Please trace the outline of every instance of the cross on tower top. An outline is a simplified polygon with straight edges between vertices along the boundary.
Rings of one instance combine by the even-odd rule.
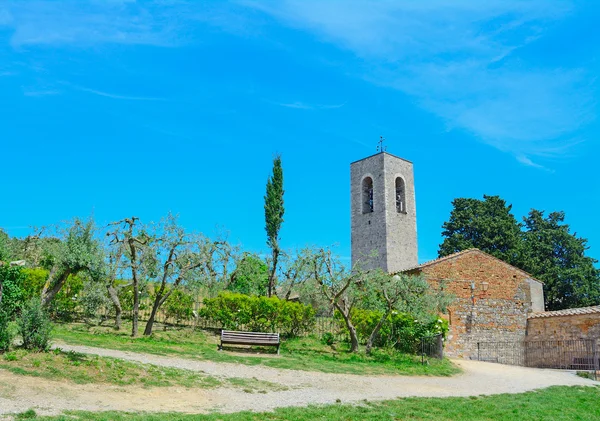
[[[386,139],[382,136],[380,136],[380,140],[378,142],[377,151],[379,152],[383,152],[387,151],[387,146],[384,146],[384,142]]]

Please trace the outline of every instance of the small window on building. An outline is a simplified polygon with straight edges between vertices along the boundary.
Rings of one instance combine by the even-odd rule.
[[[373,181],[371,177],[365,177],[362,184],[363,190],[363,214],[370,213],[374,212],[373,187]]]
[[[401,177],[397,177],[395,183],[396,208],[398,213],[406,213],[406,205],[405,182]]]

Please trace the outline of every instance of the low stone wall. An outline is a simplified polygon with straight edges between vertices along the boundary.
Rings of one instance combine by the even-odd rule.
[[[534,315],[528,319],[527,330],[527,340],[561,340],[584,339],[595,339],[600,338],[600,313],[582,314],[577,314],[557,316],[551,315],[553,313],[548,311],[547,316],[543,317]]]

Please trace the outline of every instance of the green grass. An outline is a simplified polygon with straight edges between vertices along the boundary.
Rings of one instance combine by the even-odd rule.
[[[325,420],[364,421],[412,420],[457,421],[492,420],[497,421],[537,421],[541,420],[564,421],[578,420],[583,421],[600,419],[600,387],[552,387],[547,389],[520,394],[507,394],[483,397],[461,398],[409,398],[375,403],[366,401],[359,405],[347,405],[341,404],[303,408],[285,408],[266,413],[257,413],[243,412],[231,414],[213,414],[205,415],[129,413],[107,412],[102,413],[80,412],[69,412],[57,417],[40,417],[39,420],[124,421],[280,421],[286,420],[303,421]]]
[[[66,380],[77,384],[100,383],[124,386],[162,387],[179,386],[190,388],[213,388],[221,386],[231,386],[244,389],[250,393],[287,389],[284,386],[254,379],[241,379],[237,378],[221,379],[201,373],[189,370],[157,366],[149,364],[139,364],[118,359],[56,350],[46,353],[34,353],[20,349],[0,356],[0,368],[18,375],[34,376],[54,380]]]
[[[158,330],[150,337],[130,338],[127,328],[117,333],[110,328],[96,327],[91,328],[82,324],[56,325],[54,333],[56,339],[69,344],[83,345],[137,352],[223,362],[239,363],[247,365],[261,365],[277,368],[336,373],[363,374],[427,375],[440,376],[450,376],[461,371],[448,360],[430,359],[427,365],[421,365],[421,358],[388,350],[375,350],[372,356],[367,356],[363,353],[351,354],[347,353],[347,344],[341,343],[330,346],[322,344],[319,340],[313,337],[292,339],[282,342],[280,356],[276,356],[273,349],[252,349],[253,354],[236,352],[234,348],[221,352],[217,351],[218,337],[205,332],[194,331],[190,329],[168,330]]]
[[[586,371],[577,371],[576,374],[580,377],[592,380],[596,380],[597,378],[597,377],[594,372]]]

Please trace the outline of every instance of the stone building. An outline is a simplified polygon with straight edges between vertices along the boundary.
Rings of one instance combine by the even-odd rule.
[[[411,162],[384,151],[351,163],[351,238],[352,264],[363,269],[380,268],[390,273],[422,274],[433,288],[443,288],[455,297],[447,315],[450,329],[446,344],[446,353],[451,356],[475,358],[478,342],[512,342],[521,344],[525,341],[567,339],[590,339],[600,337],[600,307],[544,312],[543,284],[524,271],[477,249],[467,250],[419,265],[417,251],[416,206],[413,166]]]
[[[477,342],[520,341],[525,339],[528,318],[531,313],[544,311],[543,284],[525,272],[477,249],[470,249],[419,265],[404,272],[410,274],[422,274],[432,288],[442,288],[454,297],[453,302],[444,316],[449,322],[449,332],[446,344],[446,352],[453,356],[469,358],[476,356]]]
[[[415,266],[418,262],[417,251],[416,210],[413,167],[411,162],[385,152],[351,163],[351,242],[353,268],[359,265],[363,269],[381,268],[391,273]]]

